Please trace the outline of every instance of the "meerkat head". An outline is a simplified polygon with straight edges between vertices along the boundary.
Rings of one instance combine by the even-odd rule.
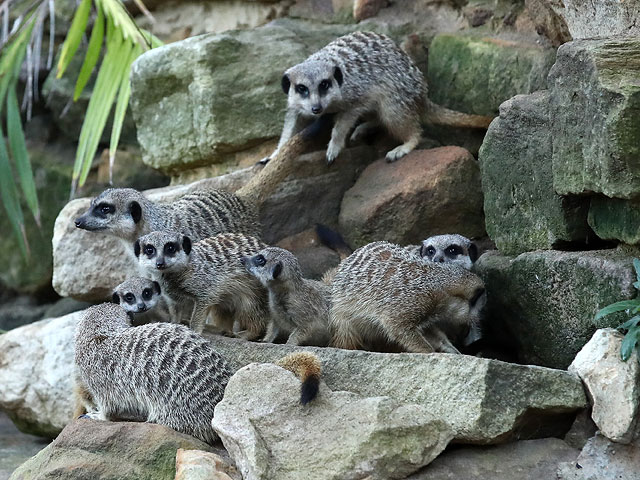
[[[163,232],[155,231],[141,237],[134,243],[134,252],[139,261],[139,265],[148,272],[157,271],[166,271],[170,270],[174,272],[186,268],[188,263],[192,247],[190,238],[182,234],[171,232]]]
[[[106,190],[92,200],[89,209],[82,215],[75,220],[75,227],[90,231],[99,231],[126,239],[129,238],[134,239],[138,226],[143,219],[143,207],[147,205],[149,201],[137,190],[129,188],[120,188]]]
[[[430,237],[422,241],[419,253],[423,259],[431,262],[455,264],[465,268],[470,269],[478,256],[476,245],[470,240],[462,235],[454,234],[438,235]]]
[[[249,257],[243,257],[241,260],[248,272],[255,276],[266,288],[277,282],[294,281],[299,281],[302,277],[301,270],[297,259],[292,253],[284,249],[276,247],[268,247],[261,250],[257,255]]]
[[[326,112],[330,114],[332,105],[340,101],[342,97],[340,88],[343,82],[343,75],[340,67],[325,61],[307,60],[287,70],[282,79],[282,89],[288,96],[288,107],[295,110],[300,115],[307,117],[317,117]]]
[[[119,304],[127,311],[130,316],[137,313],[141,313],[154,308],[160,299],[161,289],[158,282],[142,277],[132,277],[119,284],[114,290],[112,297],[113,303]]]

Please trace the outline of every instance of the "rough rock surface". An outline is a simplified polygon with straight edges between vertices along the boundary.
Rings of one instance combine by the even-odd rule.
[[[562,0],[525,0],[525,5],[530,17],[535,25],[537,33],[543,35],[549,39],[553,46],[557,47],[564,43],[572,40],[568,27],[563,17],[557,13],[556,8],[562,5]]]
[[[333,250],[321,244],[314,229],[309,229],[297,234],[283,239],[277,243],[277,246],[291,251],[297,258],[300,264],[302,273],[305,278],[320,279],[326,271],[337,266],[340,262],[340,255]]]
[[[553,0],[549,2],[551,6],[559,15],[563,17],[574,39],[601,37],[624,36],[638,36],[640,32],[640,25],[637,20],[640,16],[640,4],[634,1],[600,0],[592,2],[584,2],[580,0]]]
[[[217,454],[212,452],[197,450],[186,450],[181,448],[177,450],[176,459],[176,473],[175,480],[243,480],[236,468],[228,463],[228,461]]]
[[[553,133],[553,162],[554,188],[559,194],[594,192],[617,198],[631,198],[640,192],[640,164],[636,161],[640,153],[640,124],[637,120],[637,113],[640,107],[640,37],[579,40],[562,45],[558,50],[557,60],[549,74],[548,82],[551,93],[550,109],[551,127]]]
[[[353,187],[346,192],[342,201],[339,220],[340,230],[354,248],[373,241],[385,240],[401,244],[416,243],[434,234],[451,233],[455,232],[472,238],[485,235],[482,208],[482,197],[478,164],[467,151],[459,147],[443,147],[429,150],[417,150],[391,164],[381,159],[368,166],[362,173]]]
[[[176,432],[167,427],[148,423],[106,422],[81,419],[69,424],[52,443],[17,469],[9,480],[33,480],[47,478],[54,478],[60,480],[80,480],[84,479],[101,480],[174,480],[176,472],[175,459],[178,448],[211,451],[208,445],[190,436]]]
[[[408,477],[407,480],[516,480],[554,480],[559,463],[573,461],[580,451],[570,447],[560,439],[554,438],[547,438],[514,442],[503,445],[483,447],[473,446],[452,446],[421,471]]]
[[[511,255],[537,249],[549,249],[563,242],[584,241],[588,236],[588,228],[586,220],[589,200],[561,196],[555,193],[553,185],[552,154],[552,136],[548,111],[550,95],[546,90],[527,95],[518,95],[500,105],[500,116],[492,122],[480,151],[479,160],[482,177],[485,219],[487,231],[502,254]]]
[[[272,362],[293,351],[314,351],[322,361],[324,379],[330,389],[350,391],[366,397],[375,396],[387,396],[398,402],[423,405],[435,416],[448,422],[454,430],[457,442],[483,444],[500,443],[517,438],[524,439],[563,434],[570,426],[576,411],[586,406],[586,400],[582,386],[577,377],[566,372],[538,367],[518,365],[462,355],[438,354],[388,354],[336,349],[249,343],[235,339],[206,335],[213,342],[214,348],[238,368],[254,362]]]
[[[78,312],[59,318],[42,320],[33,324],[17,328],[0,336],[0,408],[6,412],[22,432],[54,438],[70,420],[73,412],[72,391],[72,377],[74,353],[74,342],[75,326],[82,313]]]
[[[592,416],[602,435],[615,442],[627,443],[640,438],[640,365],[636,351],[625,363],[621,360],[620,353],[623,335],[613,329],[599,329],[577,355],[568,370],[577,374],[585,384],[592,406]]]
[[[428,75],[429,97],[435,102],[453,109],[469,113],[485,115],[496,115],[501,103],[517,94],[527,94],[545,88],[547,75],[555,59],[555,49],[537,44],[488,36],[443,33],[436,36],[429,47]]]
[[[603,196],[595,196],[591,198],[588,216],[588,221],[589,225],[599,238],[610,240],[619,240],[627,244],[632,244],[636,245],[640,244],[640,202],[636,201],[612,198],[608,198]]]
[[[0,411],[0,479],[5,480],[9,478],[13,471],[28,459],[35,455],[49,443],[48,439],[22,434],[2,411]]]
[[[284,237],[304,231],[317,223],[334,225],[338,223],[338,216],[343,193],[354,184],[358,173],[365,165],[376,157],[375,149],[363,146],[347,149],[328,169],[322,150],[301,156],[297,161],[297,169],[274,192],[260,208],[260,221],[263,226],[263,239],[268,243],[275,243]],[[132,252],[127,252],[119,239],[97,232],[89,232],[76,228],[72,221],[89,207],[90,198],[81,198],[68,203],[59,214],[55,224],[53,240],[53,287],[61,295],[89,301],[103,301],[111,296],[112,289],[128,277],[139,274]],[[168,203],[192,190],[218,188],[234,191],[247,182],[256,172],[249,168],[222,176],[198,181],[188,185],[150,190],[144,193],[153,201]]]
[[[640,447],[636,444],[624,445],[612,442],[602,435],[596,434],[585,446],[576,461],[559,465],[557,480],[634,480],[638,478],[638,467],[640,463]]]
[[[597,328],[617,326],[624,318],[624,314],[610,315],[598,321],[594,320],[595,314],[602,308],[616,301],[635,297],[636,292],[632,285],[635,280],[631,256],[619,250],[595,250],[576,252],[542,251],[524,253],[516,257],[503,256],[496,252],[487,252],[476,263],[477,272],[485,282],[487,293],[487,304],[486,317],[492,321],[487,324],[487,336],[506,333],[510,335],[505,341],[513,342],[522,362],[557,368],[567,368],[576,354],[589,340]]]
[[[401,479],[432,461],[446,446],[453,437],[452,429],[444,421],[433,416],[425,406],[399,403],[387,397],[365,397],[349,392],[331,391],[323,385],[317,398],[305,407],[300,404],[300,381],[291,373],[277,366],[268,364],[251,364],[238,371],[229,381],[222,401],[217,404],[212,424],[244,478],[255,480],[355,480],[369,476],[381,479]]]

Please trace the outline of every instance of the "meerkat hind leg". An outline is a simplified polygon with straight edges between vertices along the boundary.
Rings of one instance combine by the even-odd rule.
[[[262,342],[269,343],[274,343],[274,342],[280,333],[280,330],[274,321],[273,320],[269,322],[266,333],[263,339],[262,338]]]
[[[393,162],[404,156],[410,152],[413,151],[420,141],[421,137],[421,134],[415,134],[411,138],[401,145],[393,149],[386,154],[386,158],[387,162]]]
[[[435,350],[431,343],[427,339],[421,330],[418,323],[410,322],[397,322],[393,322],[393,328],[385,328],[385,331],[389,339],[395,342],[407,351],[413,353],[433,353]],[[385,325],[386,321],[381,323]]]

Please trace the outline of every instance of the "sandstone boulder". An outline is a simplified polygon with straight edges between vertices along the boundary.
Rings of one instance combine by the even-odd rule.
[[[263,364],[251,364],[239,370],[230,380],[223,399],[216,407],[213,425],[242,474],[244,478],[255,480],[298,480],[303,477],[312,480],[353,480],[370,476],[381,479],[400,479],[432,461],[446,446],[453,436],[451,429],[444,421],[436,418],[424,406],[400,403],[387,397],[365,397],[349,392],[331,391],[323,385],[318,397],[305,407],[299,403],[300,382],[293,374],[275,365]]]
[[[385,240],[401,244],[416,243],[434,234],[457,233],[473,238],[484,236],[484,220],[482,212],[482,197],[478,164],[467,151],[459,147],[443,147],[429,150],[416,150],[394,163],[388,163],[383,159],[377,160],[364,170],[353,187],[345,193],[340,210],[339,222],[340,230],[354,248],[373,241]]]
[[[528,95],[517,95],[500,105],[500,116],[492,122],[480,150],[479,161],[482,177],[482,186],[484,198],[484,209],[487,232],[503,254],[511,255],[537,249],[550,249],[557,245],[569,242],[584,242],[588,237],[587,213],[589,206],[588,200],[556,194],[553,187],[552,146],[552,132],[550,128],[549,107],[550,93],[545,90]]]
[[[228,460],[213,452],[198,450],[187,450],[179,448],[176,455],[176,473],[175,480],[243,480],[235,467],[229,464]]]
[[[83,419],[79,419],[69,424],[52,443],[17,469],[9,479],[14,480],[33,480],[45,478],[54,478],[62,480],[80,480],[84,479],[101,480],[174,480],[176,473],[176,452],[180,449],[211,451],[208,445],[190,436],[176,432],[168,427],[148,423],[106,422]]]
[[[592,406],[592,416],[602,435],[615,442],[628,443],[640,437],[640,367],[637,351],[625,362],[621,360],[620,353],[623,335],[613,329],[601,329],[596,332],[591,339],[576,356],[568,370],[577,374],[585,384]]]
[[[558,480],[633,480],[638,478],[638,465],[640,465],[640,447],[636,444],[624,445],[612,442],[602,435],[596,434],[585,446],[576,460],[560,465],[557,476]]]
[[[596,321],[595,316],[600,309],[616,301],[635,297],[636,291],[631,284],[636,280],[631,256],[620,250],[593,250],[579,252],[539,251],[524,253],[515,257],[503,256],[496,252],[489,252],[480,257],[476,265],[477,273],[483,278],[487,291],[487,337],[508,333],[501,341],[508,342],[518,353],[520,361],[557,368],[567,368],[577,353],[589,340],[597,328],[618,326],[623,320],[625,314],[615,314]]]
[[[432,414],[450,424],[454,431],[456,442],[483,444],[501,443],[515,438],[522,439],[561,435],[568,431],[576,411],[586,407],[586,400],[582,386],[577,377],[566,372],[539,367],[518,365],[463,355],[439,354],[407,354],[375,353],[337,349],[249,343],[236,339],[207,335],[218,352],[238,368],[256,362],[273,362],[293,351],[314,351],[322,361],[324,380],[332,391],[349,391],[365,397],[386,396],[399,403],[423,405]]]

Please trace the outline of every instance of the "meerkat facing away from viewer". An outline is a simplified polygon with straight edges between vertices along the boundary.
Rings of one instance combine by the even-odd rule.
[[[439,352],[460,353],[453,343],[469,344],[479,338],[480,317],[486,296],[483,282],[478,276],[458,266],[421,261],[402,247],[386,242],[374,242],[359,249],[341,263],[332,283],[330,325],[333,335],[333,346],[348,349],[362,348],[377,342],[392,341],[408,352],[422,353]]]
[[[279,149],[310,120],[325,114],[335,114],[335,122],[326,155],[328,163],[332,163],[345,146],[348,135],[361,117],[367,119],[353,131],[350,139],[354,140],[378,124],[382,124],[391,135],[404,143],[385,154],[387,161],[392,162],[412,151],[420,141],[422,134],[421,120],[424,115],[431,123],[470,128],[487,128],[492,118],[452,111],[431,102],[427,96],[427,86],[422,73],[407,54],[401,50],[395,42],[385,35],[372,32],[355,32],[338,38],[302,62],[286,70],[282,80],[282,88],[288,96],[288,103],[284,126],[277,149],[263,163],[278,155]]]
[[[327,346],[331,340],[328,328],[328,319],[330,303],[330,289],[324,283],[303,278],[301,268],[296,257],[290,251],[277,247],[267,247],[251,257],[244,257],[243,262],[249,272],[256,277],[269,292],[269,304],[271,318],[264,341],[272,342],[282,333],[287,335],[287,344],[296,345],[306,345]]]
[[[211,426],[215,406],[222,398],[226,384],[233,372],[225,360],[216,352],[208,341],[185,326],[165,323],[154,323],[131,328],[127,313],[120,305],[106,303],[88,308],[77,326],[75,338],[75,363],[78,375],[96,406],[96,411],[87,413],[90,418],[101,420],[112,420],[124,418],[139,418],[147,422],[165,425],[180,432],[192,435],[208,443],[213,443],[217,437]]]
[[[212,310],[215,323],[226,333],[232,334],[234,321],[238,321],[240,327],[247,330],[241,335],[248,339],[255,340],[264,333],[269,317],[267,292],[257,279],[247,272],[241,261],[243,257],[255,254],[266,246],[254,237],[229,233],[207,238],[193,244],[188,236],[171,232],[153,232],[138,239],[134,245],[135,254],[138,258],[140,267],[147,272],[160,271],[166,294],[174,301],[178,303],[193,299],[194,306],[189,327],[202,334],[208,311]]]

